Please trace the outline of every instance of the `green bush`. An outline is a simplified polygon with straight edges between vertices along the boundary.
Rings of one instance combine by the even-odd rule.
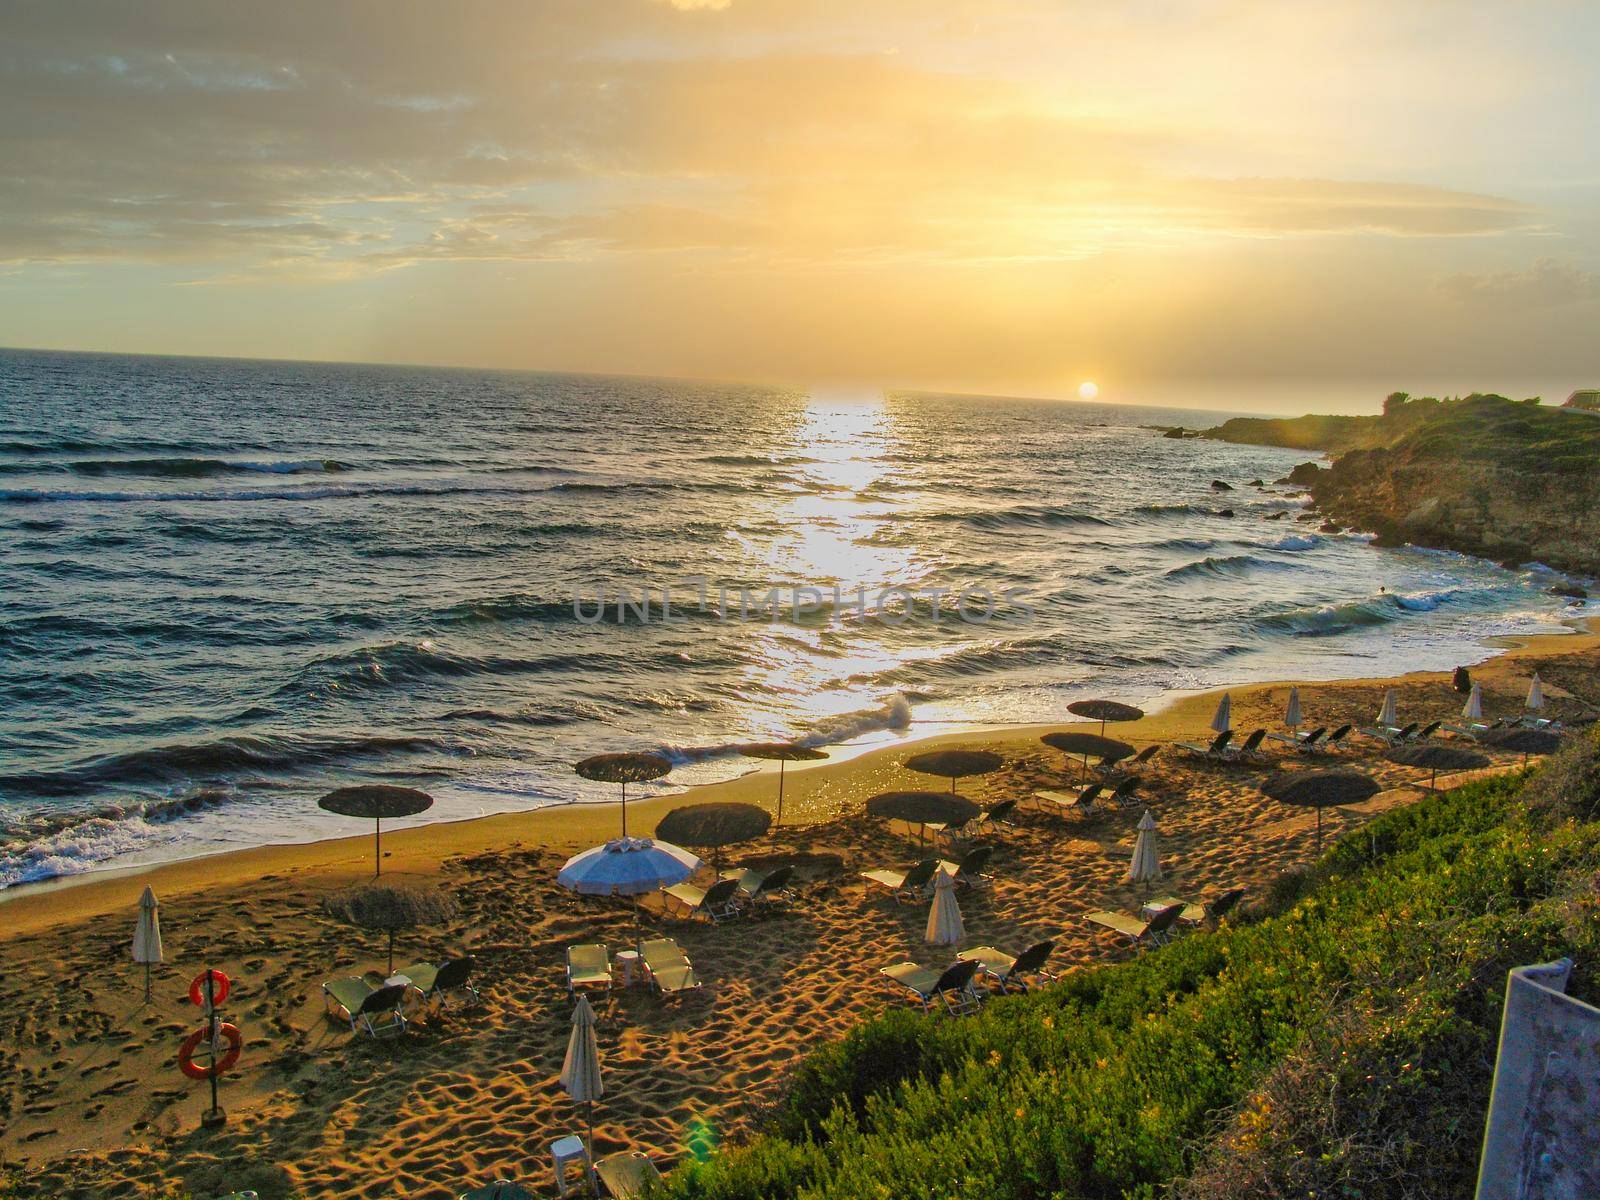
[[[1033,995],[993,1000],[979,1015],[961,1020],[897,1011],[862,1026],[803,1062],[764,1135],[670,1174],[663,1195],[724,1200],[793,1197],[1101,1197],[1451,1194],[1469,1179],[1481,1133],[1506,968],[1567,953],[1596,957],[1595,904],[1579,900],[1597,864],[1596,826],[1551,823],[1518,804],[1519,778],[1486,782],[1388,814],[1340,842],[1320,863],[1280,891],[1268,917],[1211,934],[1195,934],[1129,962],[1085,970]],[[1405,1191],[1406,1171],[1438,1186]]]

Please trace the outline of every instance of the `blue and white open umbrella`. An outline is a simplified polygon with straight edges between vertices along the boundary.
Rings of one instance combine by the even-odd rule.
[[[673,844],[648,838],[619,838],[581,853],[568,860],[557,876],[560,885],[578,893],[589,895],[633,896],[651,893],[662,887],[683,882],[701,867],[701,860],[691,852]]]

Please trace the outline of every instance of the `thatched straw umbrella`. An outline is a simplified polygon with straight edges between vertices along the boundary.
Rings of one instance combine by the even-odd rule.
[[[1100,735],[1104,737],[1106,722],[1123,722],[1139,720],[1146,714],[1142,709],[1116,701],[1103,699],[1089,699],[1070,703],[1067,707],[1070,713],[1101,722]]]
[[[337,789],[322,797],[317,803],[323,809],[340,815],[375,820],[374,877],[381,875],[381,820],[417,815],[431,808],[434,802],[429,795],[415,789],[386,785],[356,785]]]
[[[1000,755],[989,751],[950,749],[919,754],[907,759],[904,765],[910,770],[920,773],[949,778],[951,794],[956,793],[956,782],[958,778],[990,773],[1000,768],[1004,760]]]
[[[1314,808],[1317,814],[1316,847],[1319,853],[1322,833],[1322,812],[1324,808],[1357,803],[1370,798],[1381,790],[1380,785],[1368,776],[1349,770],[1333,769],[1280,773],[1270,776],[1262,785],[1261,791],[1271,798],[1285,804]]]
[[[1557,734],[1544,729],[1514,728],[1492,732],[1483,738],[1484,743],[1496,749],[1523,754],[1522,766],[1526,768],[1530,754],[1544,755],[1553,753],[1560,748],[1561,740]]]
[[[1491,765],[1491,760],[1485,755],[1462,747],[1442,744],[1428,744],[1400,747],[1389,751],[1386,756],[1390,761],[1432,771],[1427,790],[1432,791],[1436,790],[1437,773],[1441,770],[1452,771],[1475,770]]]
[[[626,787],[629,782],[643,782],[665,777],[672,768],[671,762],[663,756],[652,752],[635,751],[598,754],[580,761],[573,768],[580,777],[595,781],[620,783],[621,787],[622,825],[622,838],[627,839]]]
[[[791,742],[787,743],[754,743],[740,747],[740,753],[746,757],[779,762],[779,776],[777,814],[775,825],[781,826],[782,822],[784,794],[784,769],[787,761],[818,761],[828,758],[823,751]]]
[[[324,902],[325,911],[349,924],[386,933],[388,973],[393,974],[394,941],[397,932],[446,921],[456,915],[457,907],[452,897],[440,891],[399,885],[367,884],[327,898]]]
[[[655,829],[656,838],[670,843],[713,851],[713,858],[722,847],[756,839],[767,833],[772,821],[771,813],[753,804],[728,802],[691,805],[674,809],[664,816]]]
[[[889,820],[896,820],[919,826],[931,824],[953,824],[967,821],[978,814],[977,806],[961,797],[942,792],[912,790],[884,793],[870,798],[865,806],[868,815]]]
[[[1077,732],[1054,732],[1042,736],[1041,742],[1067,755],[1083,755],[1082,768],[1086,774],[1088,757],[1097,757],[1112,762],[1132,756],[1135,752],[1134,747],[1126,743],[1093,734]]]

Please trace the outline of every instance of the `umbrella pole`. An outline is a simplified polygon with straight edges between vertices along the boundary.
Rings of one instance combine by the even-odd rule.
[[[1317,852],[1320,856],[1320,848],[1322,836],[1322,809],[1319,805],[1316,810],[1317,818],[1315,847]]]
[[[393,976],[393,951],[395,931],[391,928],[388,932],[388,942],[387,957],[388,967],[387,974]]]
[[[375,819],[375,869],[374,874],[375,878],[381,875],[381,817]]]
[[[151,965],[148,961],[144,964],[145,986],[145,990],[144,999],[147,1004],[151,999]]]
[[[784,789],[784,778],[785,764],[784,760],[780,759],[780,776],[778,792],[777,818],[774,828],[781,827],[783,811]]]
[[[626,795],[626,781],[621,781],[621,808],[622,838],[626,840],[627,836]]]

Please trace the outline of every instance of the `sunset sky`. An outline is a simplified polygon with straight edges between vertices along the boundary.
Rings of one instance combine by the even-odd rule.
[[[0,345],[404,362],[891,385],[1065,396],[1095,378],[1107,400],[1200,400],[1281,386],[1338,404],[1374,401],[1387,389],[1600,387],[1600,12],[1590,3],[1186,2],[751,0],[438,4],[11,3],[0,29]]]

